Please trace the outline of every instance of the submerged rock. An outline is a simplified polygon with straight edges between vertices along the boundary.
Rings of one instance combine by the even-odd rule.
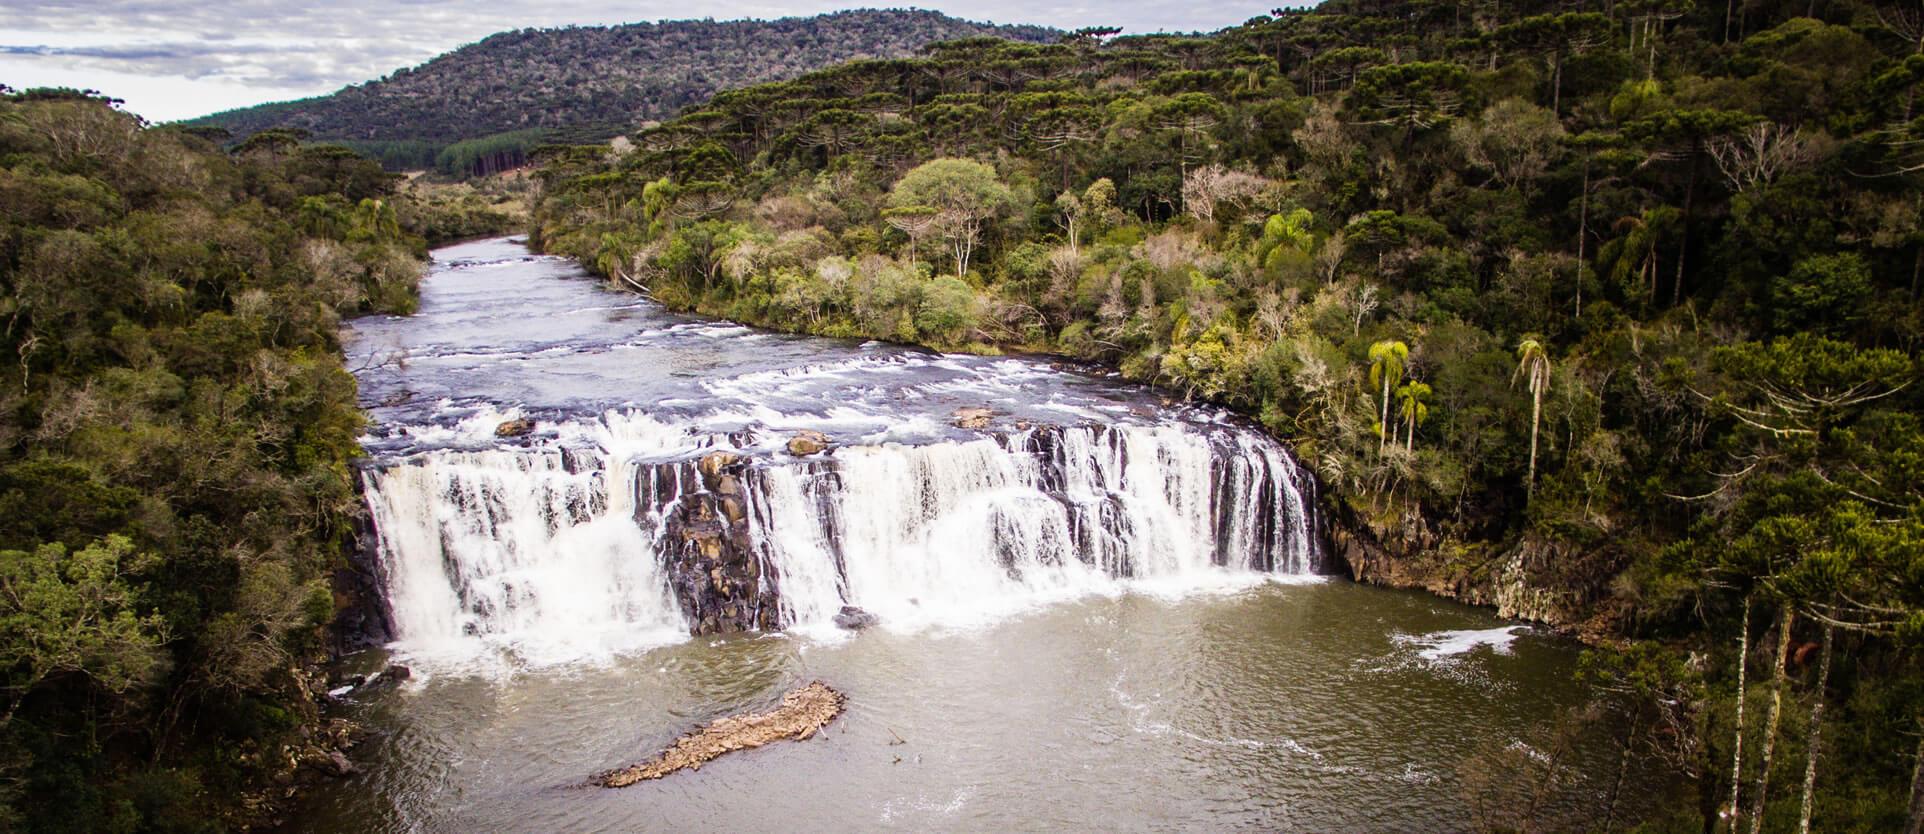
[[[359,689],[374,689],[393,686],[398,686],[412,677],[412,673],[409,667],[397,664],[388,666],[382,671],[365,680]]]
[[[310,766],[314,767],[325,775],[336,778],[343,778],[359,773],[359,768],[355,765],[339,750],[331,750],[322,752],[310,759]]]
[[[811,430],[803,430],[794,435],[788,442],[786,447],[789,454],[799,457],[806,456],[818,453],[826,449],[830,442],[830,438],[822,432]]]
[[[953,422],[958,428],[977,430],[988,428],[993,417],[993,413],[990,409],[977,407],[964,407],[956,410],[953,415]]]
[[[671,746],[647,761],[600,774],[592,779],[593,784],[609,788],[626,787],[640,781],[658,779],[683,769],[698,769],[705,763],[730,752],[758,747],[780,740],[806,740],[837,716],[845,705],[846,697],[819,680],[784,694],[778,707],[770,712],[723,717],[683,736]]]
[[[839,627],[849,630],[861,630],[880,623],[880,619],[877,615],[855,606],[842,606],[840,610],[833,618],[834,623]]]
[[[498,437],[521,437],[532,433],[536,426],[535,420],[525,418],[518,418],[503,422],[497,426],[494,434]]]

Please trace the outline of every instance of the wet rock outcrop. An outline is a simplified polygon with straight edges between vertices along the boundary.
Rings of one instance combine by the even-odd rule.
[[[336,616],[331,624],[332,654],[340,656],[386,644],[394,639],[394,628],[385,591],[386,581],[378,552],[377,535],[365,503],[357,501],[354,506],[352,541],[342,565],[334,570],[330,578]]]
[[[831,442],[829,436],[821,432],[812,430],[803,430],[791,437],[785,446],[790,455],[801,457],[812,455],[826,450]]]
[[[991,424],[994,414],[990,409],[977,407],[964,407],[956,410],[953,415],[953,424],[960,428],[975,430],[987,429]]]
[[[861,630],[879,624],[880,620],[878,616],[859,607],[844,605],[833,618],[834,623],[839,627],[848,630]]]
[[[1329,531],[1331,551],[1356,581],[1388,587],[1417,589],[1465,603],[1495,608],[1499,616],[1542,623],[1591,642],[1606,641],[1620,630],[1617,622],[1627,608],[1609,592],[1609,583],[1623,568],[1623,553],[1607,546],[1585,548],[1528,534],[1509,543],[1462,542],[1445,537],[1410,519],[1371,522],[1349,507],[1338,507]]]
[[[695,464],[701,489],[684,492],[664,518],[662,556],[677,598],[693,634],[701,635],[780,628],[775,578],[756,554],[748,524],[748,507],[742,481],[748,467],[744,458],[731,452],[712,452]]]

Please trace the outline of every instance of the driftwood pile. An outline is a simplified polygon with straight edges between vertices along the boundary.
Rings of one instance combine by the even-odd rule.
[[[758,747],[777,741],[808,739],[840,713],[845,705],[845,696],[819,680],[783,694],[779,707],[769,712],[730,716],[718,719],[681,737],[671,746],[647,761],[596,775],[591,784],[609,788],[625,787],[644,780],[658,779],[683,769],[698,769],[705,763],[730,752]]]

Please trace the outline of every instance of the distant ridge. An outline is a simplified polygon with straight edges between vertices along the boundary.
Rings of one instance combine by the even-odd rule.
[[[242,136],[270,128],[301,128],[317,139],[343,141],[396,167],[429,167],[451,144],[497,135],[491,146],[513,148],[552,138],[600,139],[633,129],[639,122],[667,117],[724,89],[789,78],[850,59],[907,57],[932,42],[984,36],[1035,42],[1052,41],[1061,33],[1043,26],[978,24],[925,9],[856,10],[774,20],[701,20],[517,30],[500,33],[381,79],[347,87],[329,95],[227,111],[191,120],[189,124],[217,126]],[[472,147],[440,162],[457,164],[485,154],[486,148]]]

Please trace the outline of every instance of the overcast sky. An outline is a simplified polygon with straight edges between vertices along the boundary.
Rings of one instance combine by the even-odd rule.
[[[458,2],[451,0],[353,0],[317,3],[312,0],[96,0],[92,2],[0,1],[0,82],[14,87],[65,86],[95,89],[126,100],[126,108],[156,121],[186,118],[229,108],[324,93],[410,66],[495,32],[516,28],[697,18],[770,18],[872,6],[877,4],[768,0],[723,3],[710,0],[541,0]],[[958,0],[914,4],[973,20],[1075,28],[1090,25],[1120,26],[1128,33],[1208,31],[1239,23],[1269,8],[1261,5],[1171,3],[1166,0],[1119,0],[1058,3],[1011,0]]]

